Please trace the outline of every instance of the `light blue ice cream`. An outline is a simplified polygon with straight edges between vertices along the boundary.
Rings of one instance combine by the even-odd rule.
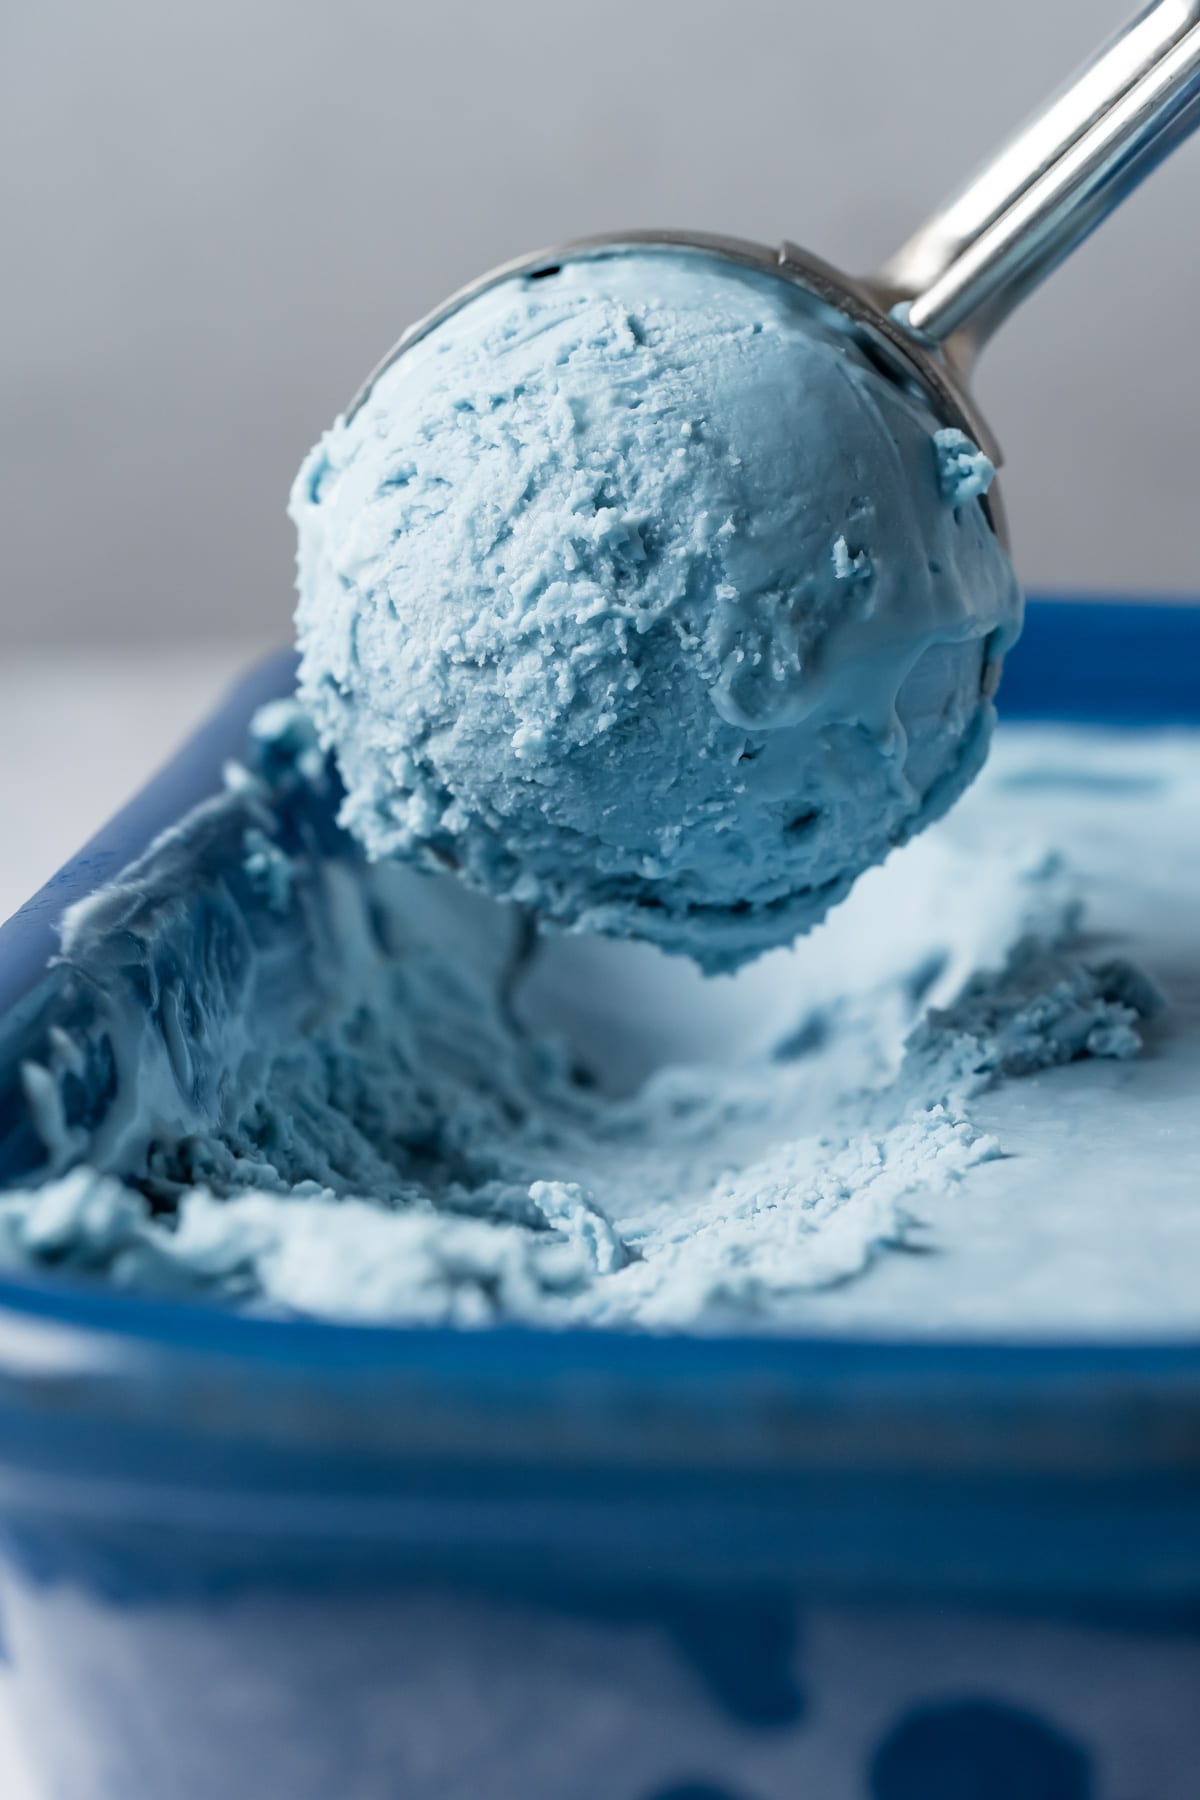
[[[344,820],[373,857],[402,856],[535,908],[543,920],[687,951],[709,970],[729,968],[813,925],[865,869],[946,810],[985,758],[1000,656],[1019,628],[1020,600],[1012,569],[979,504],[992,470],[984,456],[876,370],[786,282],[696,254],[639,251],[580,261],[492,288],[399,357],[349,423],[339,420],[306,461],[291,496],[299,537],[301,692],[347,785]]]
[[[271,707],[228,793],[188,816],[121,878],[68,915],[62,957],[29,1000],[0,1023],[0,1267],[66,1271],[130,1288],[333,1319],[635,1328],[1194,1332],[1197,1321],[1200,989],[1191,975],[1200,851],[1185,826],[1200,806],[1200,733],[1170,739],[1014,729],[962,808],[858,886],[846,905],[810,936],[719,982],[645,944],[528,933],[518,912],[391,860],[371,865],[331,818],[338,802],[297,707]],[[1159,1026],[1155,985],[1118,951],[1166,979],[1173,1004]]]

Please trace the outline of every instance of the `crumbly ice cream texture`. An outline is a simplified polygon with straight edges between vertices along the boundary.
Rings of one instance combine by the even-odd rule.
[[[1200,853],[1186,824],[1200,805],[1200,734],[1161,739],[1055,729],[1009,729],[990,768],[953,816],[866,877],[836,916],[794,947],[716,981],[648,946],[533,932],[526,914],[397,863],[370,864],[335,820],[341,795],[298,708],[282,702],[259,717],[252,751],[224,796],[199,809],[67,920],[62,960],[0,1034],[0,1262],[272,1312],[364,1321],[688,1329],[1194,1330],[1200,1233],[1193,1174],[1199,1147],[1200,999],[1191,980]]]
[[[290,503],[299,533],[301,693],[345,781],[344,821],[373,857],[401,856],[537,910],[544,921],[609,935],[643,937],[715,970],[730,968],[814,925],[865,870],[942,813],[973,779],[986,753],[999,658],[1019,627],[1021,597],[981,503],[992,467],[976,447],[879,372],[787,282],[700,255],[642,251],[575,261],[545,275],[511,280],[477,298],[394,362],[350,421],[339,420],[303,464]]]

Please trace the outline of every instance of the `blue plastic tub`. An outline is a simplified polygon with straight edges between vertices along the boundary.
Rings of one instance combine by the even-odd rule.
[[[261,1321],[45,1281],[0,1282],[0,1605],[9,1676],[48,1800],[896,1800],[1195,1800],[1200,1793],[1200,1345],[1122,1347],[675,1339],[356,1329]],[[1001,696],[1009,715],[1200,725],[1200,608],[1035,602]],[[256,704],[290,685],[288,657],[251,675],[168,768],[0,933],[0,1013],[31,1004],[63,905],[106,879],[217,781]]]

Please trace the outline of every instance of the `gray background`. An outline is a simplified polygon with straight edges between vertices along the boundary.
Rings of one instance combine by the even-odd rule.
[[[640,223],[674,223],[805,242],[848,267],[868,267],[1124,15],[1120,0],[785,0],[518,0],[409,6],[402,0],[57,0],[21,5],[0,5],[0,217],[3,221],[0,645],[285,637],[291,606],[292,544],[283,501],[297,460],[405,322],[488,263],[571,234]],[[1200,140],[1186,146],[1010,325],[984,364],[979,389],[1005,447],[1018,560],[1030,584],[1167,592],[1200,588],[1192,537],[1200,456],[1200,356],[1193,312],[1200,281]]]

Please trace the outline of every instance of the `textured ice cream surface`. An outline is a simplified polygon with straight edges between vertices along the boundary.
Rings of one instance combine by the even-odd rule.
[[[304,463],[291,496],[298,531],[301,691],[347,787],[343,819],[373,857],[404,856],[568,927],[651,940],[715,970],[732,967],[814,925],[862,872],[947,809],[975,775],[986,753],[999,658],[1019,627],[1020,600],[1012,570],[979,502],[992,472],[986,458],[879,371],[788,282],[703,255],[638,251],[574,261],[540,277],[514,278],[479,296],[394,361],[350,422],[339,420]]]
[[[397,863],[370,864],[334,820],[339,800],[296,708],[274,707],[260,721],[246,771],[68,919],[62,958],[0,1036],[0,1258],[10,1268],[64,1271],[130,1288],[331,1319],[695,1329],[1102,1332],[1194,1331],[1197,1323],[1200,992],[1194,922],[1199,877],[1200,733],[1160,739],[1058,729],[1012,729],[962,807],[861,882],[837,914],[797,945],[717,980],[646,945],[532,933],[520,911]]]

